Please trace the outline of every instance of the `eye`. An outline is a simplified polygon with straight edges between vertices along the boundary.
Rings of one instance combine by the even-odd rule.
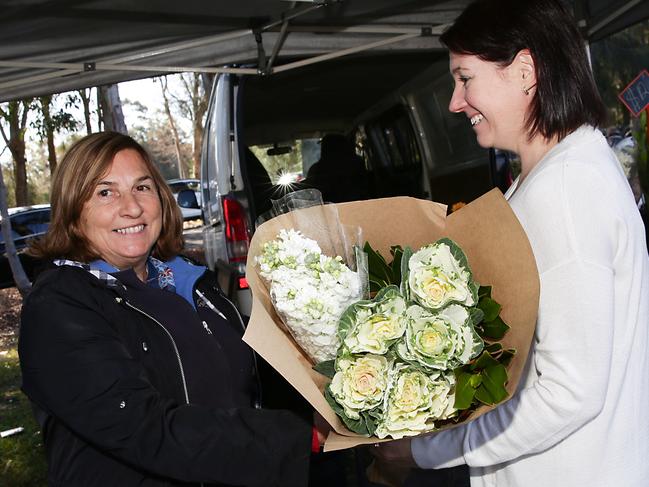
[[[102,189],[98,191],[97,194],[100,198],[106,198],[113,195],[113,191],[109,189]]]
[[[142,192],[151,191],[151,185],[147,184],[141,184],[137,186],[136,185],[136,190]]]
[[[459,76],[459,81],[464,85],[468,84],[467,83],[470,79],[470,77],[464,76]]]

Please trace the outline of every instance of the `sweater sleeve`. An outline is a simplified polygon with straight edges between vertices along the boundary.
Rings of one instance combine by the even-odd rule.
[[[476,467],[493,465],[509,461],[524,455],[538,453],[554,445],[597,415],[602,408],[608,381],[608,373],[612,352],[612,307],[609,301],[613,291],[611,271],[601,266],[572,261],[541,275],[541,320],[552,323],[551,331],[543,327],[537,333],[534,353],[528,367],[538,377],[504,404],[466,425],[428,437],[413,439],[412,449],[415,460],[423,468],[442,468],[465,463]]]
[[[613,270],[613,261],[616,250],[616,233],[623,231],[610,205],[612,196],[603,180],[569,165],[558,166],[531,183],[523,194],[518,196],[518,214],[531,242],[540,272],[541,291],[536,331],[522,384],[510,400],[468,424],[427,437],[412,439],[412,452],[416,462],[423,468],[444,468],[464,463],[474,467],[494,466],[524,456],[542,452],[560,442],[599,414],[604,405],[614,347],[613,333],[615,276]],[[600,224],[592,224],[596,215]]]
[[[70,290],[70,282],[49,282],[46,293],[42,288],[32,292],[23,308],[19,348],[23,378],[23,390],[36,404],[88,443],[127,464],[155,475],[183,481],[255,486],[301,486],[307,483],[311,432],[310,425],[289,412],[248,409],[221,410],[192,405],[182,405],[162,396],[151,384],[139,362],[133,359],[86,289]]]

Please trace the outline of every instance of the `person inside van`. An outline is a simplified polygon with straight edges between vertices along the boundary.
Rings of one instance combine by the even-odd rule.
[[[52,187],[52,221],[45,238],[33,244],[32,253],[52,262],[52,268],[40,274],[21,312],[19,347],[23,391],[31,400],[43,433],[49,466],[48,483],[53,486],[158,486],[211,484],[245,486],[306,486],[314,434],[309,422],[286,410],[261,410],[256,356],[241,339],[244,325],[236,308],[223,296],[213,272],[177,256],[182,247],[182,219],[174,197],[145,150],[133,138],[110,131],[86,136],[71,147],[55,171]]]
[[[362,158],[355,154],[354,147],[346,137],[340,134],[327,134],[321,140],[321,153],[320,158],[309,170],[307,176],[303,183],[308,186],[316,188],[322,193],[323,201],[336,203],[366,199],[370,197],[368,175]]]
[[[540,275],[540,300],[535,334],[524,375],[513,398],[469,423],[428,436],[381,444],[374,451],[383,460],[430,469],[468,464],[472,486],[526,487],[565,486],[609,487],[615,485],[645,487],[649,479],[649,422],[647,418],[649,363],[649,262],[643,224],[633,194],[616,158],[599,128],[606,114],[592,75],[579,27],[561,0],[477,0],[468,7],[440,39],[450,50],[450,69],[456,84],[449,106],[450,111],[464,114],[472,125],[480,146],[510,150],[521,157],[521,174],[505,195],[529,237]]]

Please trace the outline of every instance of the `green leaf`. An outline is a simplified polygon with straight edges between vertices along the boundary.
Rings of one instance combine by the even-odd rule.
[[[393,258],[392,262],[390,266],[392,271],[393,277],[393,284],[400,285],[401,281],[401,264],[404,251],[401,246],[392,246],[390,251]]]
[[[370,287],[370,292],[376,293],[377,292],[388,284],[384,281],[375,279],[370,277],[369,281]]]
[[[408,285],[409,267],[408,269],[409,261],[413,254],[413,250],[409,247],[407,247],[403,250],[403,254],[401,260],[401,291],[407,302],[411,300],[409,287]]]
[[[509,366],[510,363],[514,356],[515,356],[516,352],[514,349],[506,349],[508,350],[504,350],[498,359],[499,362],[506,367]]]
[[[488,297],[490,298],[491,296],[492,287],[490,286],[481,286],[479,287],[478,296],[479,298]]]
[[[456,378],[455,399],[454,406],[456,409],[461,410],[468,409],[473,403],[474,397],[476,392],[475,377],[481,380],[479,374],[466,373],[460,369],[455,371]]]
[[[489,321],[485,321],[481,323],[481,327],[483,331],[484,336],[491,339],[498,340],[502,339],[505,334],[509,329],[509,326],[499,317],[497,317],[493,320]]]
[[[499,364],[498,361],[493,358],[489,352],[484,351],[477,360],[474,361],[470,366],[470,371],[479,371]]]
[[[335,376],[335,359],[329,360],[320,362],[313,366],[313,369],[319,373],[331,379]]]
[[[481,402],[488,405],[496,404],[507,398],[508,393],[505,387],[507,380],[507,373],[504,365],[498,364],[486,368],[480,372],[482,380],[480,385],[476,390],[475,398]]]
[[[340,418],[347,428],[351,431],[364,436],[371,436],[366,418],[361,414],[361,419],[357,420],[349,418],[345,415],[343,407],[336,401],[331,392],[328,385],[325,389],[325,397],[329,405]],[[374,425],[374,430],[377,428]]]
[[[484,297],[479,300],[478,304],[478,308],[482,310],[484,314],[484,321],[487,322],[492,321],[500,314],[501,306],[496,301],[489,297]]]
[[[368,267],[368,272],[370,279],[379,282],[383,281],[390,284],[392,280],[392,273],[390,267],[381,254],[373,249],[367,241],[362,249],[367,253]]]
[[[503,348],[501,343],[493,343],[484,348],[486,349],[485,350],[489,352],[492,356],[494,356],[502,351]]]

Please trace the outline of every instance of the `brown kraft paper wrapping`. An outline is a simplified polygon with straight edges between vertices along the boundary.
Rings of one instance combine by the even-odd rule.
[[[341,224],[361,226],[364,239],[389,260],[389,248],[394,245],[409,246],[416,250],[443,237],[449,237],[458,243],[466,254],[475,279],[479,284],[492,286],[492,297],[502,305],[501,317],[511,327],[501,342],[504,348],[512,348],[517,351],[508,369],[509,382],[506,387],[511,395],[515,391],[524,367],[535,328],[539,296],[539,276],[529,242],[518,220],[499,190],[495,189],[446,217],[446,206],[434,202],[406,197],[400,197],[336,204]],[[380,441],[375,437],[364,437],[348,430],[329,406],[323,394],[323,390],[329,379],[314,371],[311,363],[296,344],[275,312],[266,287],[254,262],[254,256],[259,255],[262,244],[276,238],[280,229],[294,227],[296,211],[276,217],[257,228],[250,247],[246,275],[253,294],[253,306],[250,320],[243,339],[303,395],[306,400],[326,419],[333,428],[325,444],[325,451],[332,451]],[[306,221],[322,209],[317,207],[298,210],[298,221]],[[473,420],[493,407],[481,406],[462,422]],[[447,424],[444,429],[456,426]],[[305,233],[308,238],[318,238]]]

